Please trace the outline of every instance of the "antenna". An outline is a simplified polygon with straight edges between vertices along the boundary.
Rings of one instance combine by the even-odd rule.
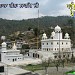
[[[38,32],[39,28],[39,7],[38,9],[38,25],[37,30],[38,28],[37,33],[37,50],[38,48],[38,40],[39,36]]]

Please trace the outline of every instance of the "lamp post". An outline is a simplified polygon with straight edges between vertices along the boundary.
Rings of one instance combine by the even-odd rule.
[[[58,59],[56,63],[56,67],[58,72],[58,68],[60,64],[61,55],[60,54],[60,32],[62,31],[57,32],[59,33],[58,37],[59,35],[58,41],[59,39],[59,50],[58,55]]]
[[[60,30],[59,32],[59,65],[60,63],[61,56],[60,53]]]

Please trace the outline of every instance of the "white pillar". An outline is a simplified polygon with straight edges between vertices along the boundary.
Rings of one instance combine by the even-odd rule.
[[[1,62],[5,62],[6,64],[6,57],[5,59],[7,51],[6,48],[6,43],[4,41],[2,44],[1,55]]]

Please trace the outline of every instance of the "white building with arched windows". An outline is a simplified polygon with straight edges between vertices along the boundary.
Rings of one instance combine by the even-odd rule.
[[[68,33],[65,33],[64,39],[63,36],[62,31],[60,27],[57,25],[54,29],[54,30],[51,34],[50,38],[47,38],[47,37],[46,33],[43,34],[41,42],[41,51],[36,51],[38,50],[34,51],[30,51],[30,55],[31,55],[34,57],[38,57],[41,58],[39,57],[44,58],[48,58],[55,59],[59,58],[60,55],[60,58],[71,58],[72,54],[71,45],[71,41],[70,37]],[[32,53],[33,54],[31,54],[31,53]]]
[[[59,54],[61,58],[62,58],[66,57],[71,58],[72,53],[71,48],[71,42],[70,37],[68,33],[65,33],[65,35],[63,39],[61,28],[57,25],[54,30],[51,34],[50,38],[48,40],[46,34],[44,33],[42,37],[41,43],[41,47],[42,51],[48,52],[52,52],[54,54],[54,58],[58,58]]]

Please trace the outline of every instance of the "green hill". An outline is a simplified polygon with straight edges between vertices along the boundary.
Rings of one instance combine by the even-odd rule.
[[[8,20],[0,18],[0,35],[7,35],[12,33],[16,31],[26,31],[29,27],[33,28],[38,27],[38,20],[39,22],[39,28],[42,29],[43,29],[53,26],[53,27],[57,25],[57,24],[62,27],[65,26],[69,26],[68,21],[68,20],[72,18],[68,16],[60,16],[56,17],[48,16],[44,16],[46,17],[42,17],[38,19],[38,18],[29,19],[25,20]]]

